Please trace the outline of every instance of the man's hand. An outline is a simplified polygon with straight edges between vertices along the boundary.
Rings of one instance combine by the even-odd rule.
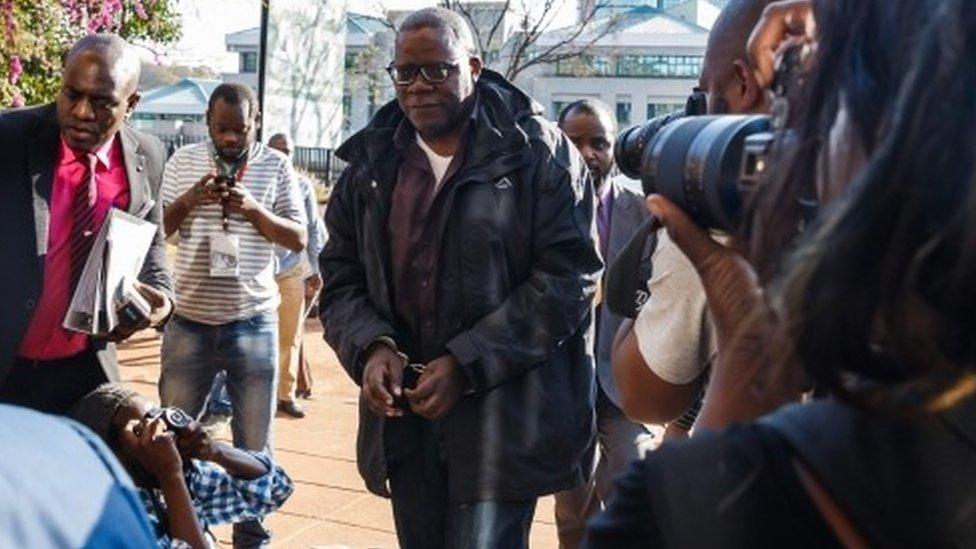
[[[166,430],[164,422],[158,418],[148,422],[133,420],[120,434],[119,443],[124,453],[129,455],[161,484],[167,480],[182,477],[182,461],[175,440],[174,434]]]
[[[219,189],[220,200],[228,212],[241,214],[247,217],[261,209],[261,207],[248,190],[240,185],[231,186],[221,185]]]
[[[395,399],[400,397],[402,393],[402,377],[405,358],[383,343],[376,343],[369,351],[363,373],[361,392],[369,407],[375,414],[388,417],[399,417],[403,416],[403,411],[395,406]]]
[[[323,282],[320,274],[315,273],[305,279],[304,283],[305,285],[305,297],[306,301],[311,302],[321,289]]]
[[[466,382],[456,360],[452,355],[448,354],[440,357],[427,364],[418,381],[415,389],[407,389],[406,394],[413,412],[423,417],[430,419],[441,417],[450,411],[461,396],[465,388]]]
[[[812,0],[785,0],[767,5],[760,19],[754,28],[748,42],[747,50],[749,57],[749,61],[760,89],[768,89],[773,83],[776,59],[784,47],[795,44],[808,44],[815,48],[817,36],[816,23],[814,18]]]
[[[127,339],[137,332],[150,327],[158,326],[168,318],[172,310],[173,304],[167,295],[153,287],[136,281],[134,287],[151,307],[149,317],[134,325],[127,325],[119,324],[105,339],[117,343]]]
[[[219,198],[218,185],[214,182],[215,176],[212,172],[204,176],[180,197],[188,210],[192,210],[198,206],[219,203]]]
[[[135,288],[149,304],[151,308],[148,325],[154,327],[161,325],[169,316],[172,311],[173,304],[169,297],[161,291],[149,285],[136,281],[134,285]]]
[[[701,279],[715,328],[718,354],[711,376],[705,401],[695,426],[708,429],[722,428],[731,423],[750,421],[797,397],[804,379],[787,363],[771,363],[769,340],[775,332],[775,317],[763,297],[763,292],[752,266],[731,247],[723,246],[710,237],[707,232],[695,224],[679,207],[660,195],[651,195],[647,201],[648,209],[659,219],[673,241],[692,263]]]
[[[186,428],[180,431],[177,437],[177,445],[180,455],[183,459],[197,459],[207,461],[214,461],[217,453],[216,444],[198,421],[192,421]]]

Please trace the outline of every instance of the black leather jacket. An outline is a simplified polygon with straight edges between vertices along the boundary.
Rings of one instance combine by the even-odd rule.
[[[321,315],[325,337],[354,381],[361,383],[363,349],[380,336],[391,336],[416,359],[428,360],[449,352],[458,360],[471,389],[442,420],[449,466],[449,498],[458,502],[492,499],[526,499],[575,486],[588,475],[589,463],[582,463],[594,433],[594,378],[592,330],[592,302],[602,265],[594,244],[593,189],[580,155],[556,127],[541,116],[541,107],[495,72],[484,71],[478,81],[475,125],[462,165],[445,197],[436,293],[436,327],[427,342],[410,341],[394,315],[387,223],[399,160],[392,136],[404,116],[395,100],[382,108],[367,127],[353,136],[337,152],[348,164],[331,197],[325,218],[330,238],[320,258],[322,278]],[[358,453],[359,469],[371,491],[386,496],[386,461],[416,450],[414,438],[397,435],[398,421],[376,417],[361,402]]]

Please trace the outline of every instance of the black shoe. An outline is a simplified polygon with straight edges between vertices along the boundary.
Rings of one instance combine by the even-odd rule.
[[[305,417],[305,413],[301,406],[294,401],[278,401],[277,410],[293,417],[297,418],[301,418]]]

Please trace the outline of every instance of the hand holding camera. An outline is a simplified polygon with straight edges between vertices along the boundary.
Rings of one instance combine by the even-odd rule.
[[[211,173],[205,175],[186,192],[182,197],[189,211],[199,206],[219,203],[219,195],[217,191],[219,185],[216,179],[216,174]]]
[[[177,448],[175,432],[167,429],[167,423],[160,417],[150,419],[134,420],[120,433],[119,442],[124,452],[133,457],[161,486],[169,480],[178,480],[182,483],[183,471],[183,461]]]
[[[246,216],[250,213],[260,208],[260,206],[247,189],[241,186],[237,185],[231,180],[218,188],[221,203],[224,205],[225,212],[236,213]]]

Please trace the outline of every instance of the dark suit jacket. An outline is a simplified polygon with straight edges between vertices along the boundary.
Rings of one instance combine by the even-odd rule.
[[[4,111],[0,115],[0,381],[5,377],[15,357],[41,295],[47,249],[51,191],[59,147],[59,131],[54,104],[44,106]],[[162,144],[154,137],[125,126],[120,134],[130,193],[129,213],[137,214],[150,199],[156,204],[144,218],[160,226],[138,280],[172,295],[172,281],[166,264],[164,236],[161,222],[162,208],[158,198],[165,156]],[[93,339],[91,344],[109,380],[117,380],[119,376],[114,344]]]
[[[607,256],[604,261],[607,266],[611,265],[634,233],[650,214],[646,208],[643,196],[612,179],[609,183],[613,186],[610,191],[614,193],[611,221],[610,234],[607,245]],[[607,300],[603,299],[599,306],[599,322],[596,347],[596,362],[597,376],[600,386],[613,403],[620,407],[620,400],[611,364],[611,353],[613,340],[623,318],[611,312],[607,305]],[[652,247],[645,246],[641,263],[649,279]]]

